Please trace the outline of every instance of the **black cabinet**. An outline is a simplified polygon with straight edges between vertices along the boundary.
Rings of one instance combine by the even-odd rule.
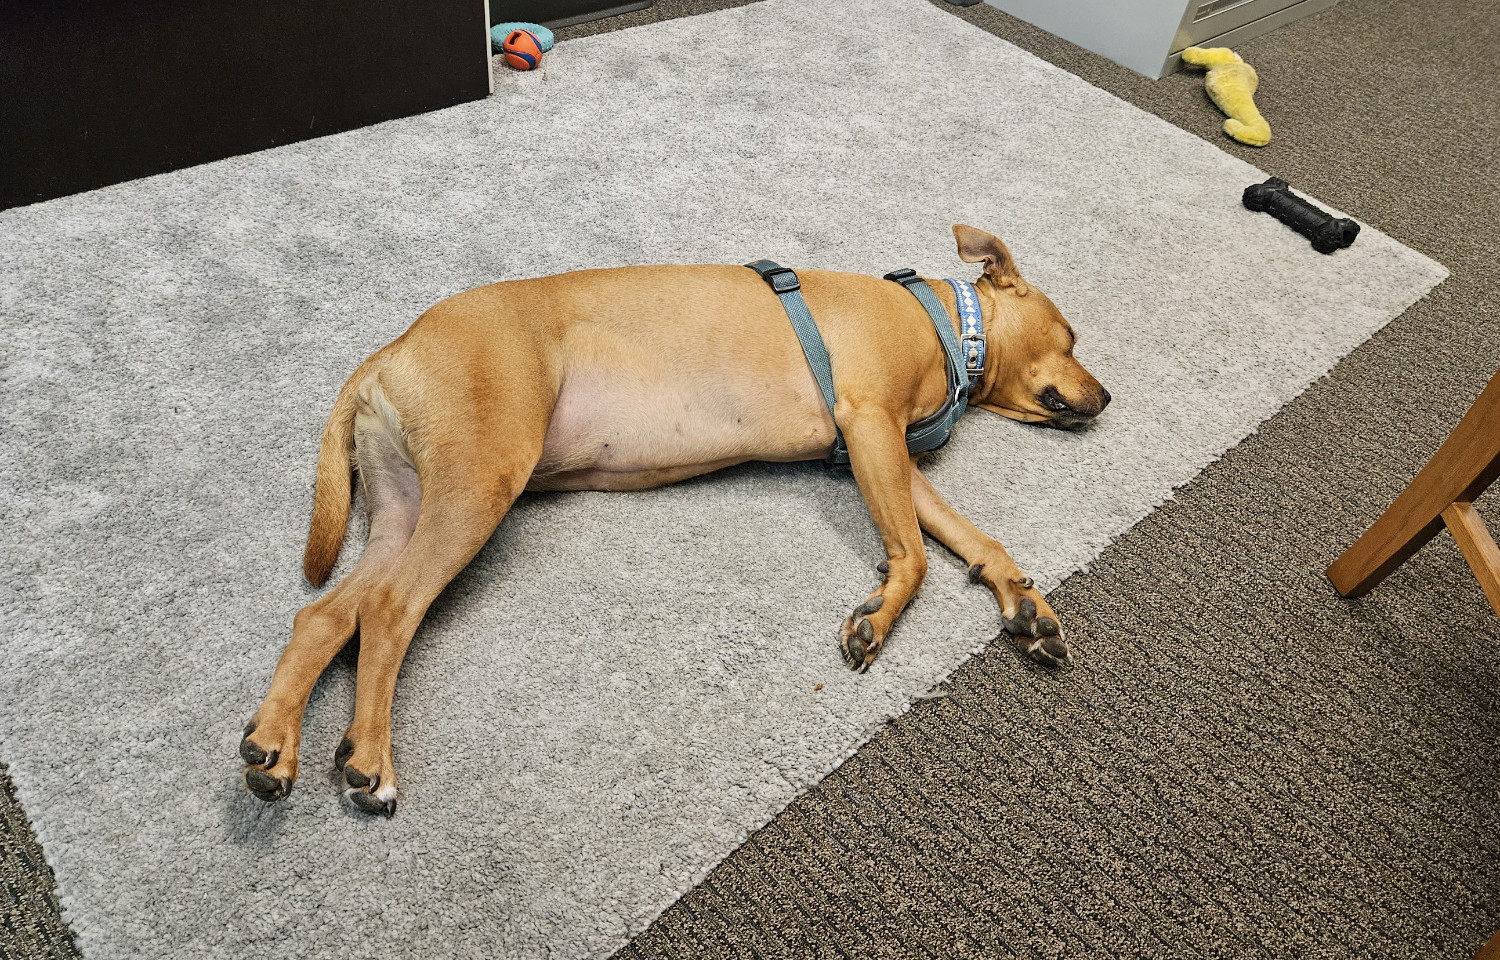
[[[226,4],[189,0],[19,0],[0,7],[0,209],[482,98],[489,93],[488,29],[481,0],[250,0]]]

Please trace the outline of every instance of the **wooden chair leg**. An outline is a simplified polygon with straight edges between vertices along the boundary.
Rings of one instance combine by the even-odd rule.
[[[1500,932],[1497,932],[1485,945],[1479,948],[1474,957],[1474,960],[1500,960]]]
[[[1426,466],[1374,524],[1326,570],[1339,593],[1350,598],[1364,595],[1431,539],[1448,522],[1444,512],[1459,503],[1469,508],[1452,514],[1455,538],[1484,584],[1483,563],[1476,565],[1472,557],[1488,557],[1483,544],[1494,550],[1494,543],[1469,505],[1500,476],[1500,372],[1496,373],[1480,396]],[[1495,596],[1487,584],[1486,593],[1494,604]],[[1464,547],[1464,536],[1471,538],[1470,546]]]
[[[1460,501],[1453,504],[1443,512],[1442,518],[1474,573],[1497,616],[1500,616],[1500,550],[1481,519],[1470,503]]]

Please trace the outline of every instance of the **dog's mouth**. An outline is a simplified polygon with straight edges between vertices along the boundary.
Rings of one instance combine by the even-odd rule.
[[[1038,404],[1047,412],[1046,419],[1039,421],[1041,425],[1072,431],[1079,431],[1089,426],[1110,402],[1111,397],[1108,391],[1101,387],[1099,397],[1087,403],[1070,402],[1053,386],[1048,386],[1037,397]]]
[[[1095,416],[1060,416],[1036,422],[1038,426],[1074,432],[1080,432],[1089,428],[1095,421]]]

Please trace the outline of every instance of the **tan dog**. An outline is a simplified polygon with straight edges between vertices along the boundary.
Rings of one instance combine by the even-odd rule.
[[[314,682],[357,629],[360,635],[355,716],[334,757],[356,807],[389,815],[397,802],[389,720],[399,666],[427,607],[479,551],[522,490],[630,490],[654,487],[743,462],[816,460],[828,454],[838,424],[849,447],[852,471],[885,545],[884,584],[845,618],[838,637],[844,657],[855,669],[866,669],[925,576],[924,530],[960,556],[997,599],[1007,630],[1024,653],[1053,666],[1070,656],[1054,612],[1001,546],[947,506],[918,468],[904,441],[906,426],[940,409],[946,397],[945,356],[923,307],[903,286],[870,276],[810,270],[801,274],[802,290],[834,361],[837,408],[829,412],[780,301],[755,272],[740,266],[658,266],[595,270],[483,286],[443,301],[359,367],[341,390],[323,434],[304,571],[314,585],[325,581],[341,548],[351,503],[351,465],[358,472],[369,511],[369,540],[359,563],[334,589],[300,611],[268,693],[240,743],[247,789],[265,801],[283,799],[296,779],[303,712]],[[1006,246],[990,233],[955,225],[960,258],[985,264],[977,289],[991,358],[969,402],[1015,420],[1076,427],[1098,415],[1110,396],[1073,356],[1075,332],[1049,299],[1023,281]],[[950,316],[957,317],[952,289],[933,284]]]

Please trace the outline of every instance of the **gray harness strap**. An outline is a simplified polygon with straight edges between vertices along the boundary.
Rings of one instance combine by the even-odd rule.
[[[769,260],[761,260],[745,265],[759,274],[779,297],[821,391],[831,416],[834,410],[836,398],[829,355],[810,310],[800,292],[800,283],[794,271]],[[828,462],[835,464],[849,464],[848,451],[841,430],[835,425],[836,434],[834,444],[827,458]]]
[[[946,310],[931,287],[910,268],[887,273],[883,278],[902,284],[922,304],[937,331],[947,362],[948,399],[942,409],[908,428],[906,435],[908,450],[913,453],[926,452],[943,446],[950,438],[953,426],[966,410],[969,386],[959,342]]]
[[[945,354],[948,389],[944,406],[934,414],[908,427],[905,440],[910,453],[920,453],[937,449],[948,441],[955,423],[966,409],[969,387],[958,339],[946,310],[932,289],[909,268],[887,274],[884,278],[901,284],[916,297],[931,319]],[[836,398],[829,355],[805,300],[800,293],[800,283],[794,271],[769,260],[760,260],[746,265],[765,280],[781,301],[831,414],[835,408]],[[849,464],[848,449],[841,430],[836,426],[836,438],[826,462],[838,465]]]

